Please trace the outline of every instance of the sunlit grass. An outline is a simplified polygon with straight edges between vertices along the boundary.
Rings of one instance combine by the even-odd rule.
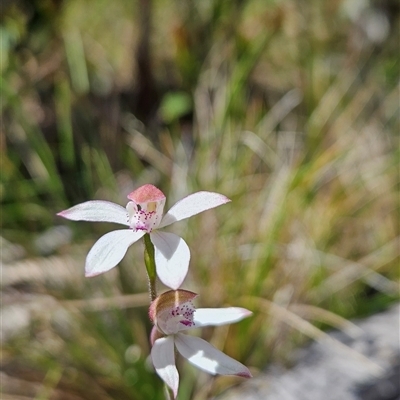
[[[357,334],[349,318],[379,311],[398,298],[399,268],[398,196],[399,192],[397,133],[400,127],[398,97],[399,65],[390,36],[380,44],[358,39],[356,26],[337,5],[278,3],[257,0],[242,2],[167,2],[154,3],[153,71],[160,91],[159,107],[147,126],[130,113],[130,104],[120,93],[130,91],[135,68],[133,48],[138,39],[138,15],[121,0],[115,8],[102,1],[96,13],[88,12],[89,2],[64,2],[60,10],[42,10],[41,23],[28,34],[23,11],[11,7],[4,28],[10,32],[8,64],[2,63],[3,128],[1,166],[2,236],[26,250],[25,258],[3,265],[3,297],[27,310],[30,324],[3,345],[3,370],[29,388],[28,398],[51,399],[54,394],[66,399],[163,399],[162,385],[148,361],[150,324],[147,314],[147,285],[141,245],[132,247],[118,269],[89,280],[83,277],[85,254],[96,239],[111,228],[106,224],[66,223],[75,235],[54,248],[51,256],[43,257],[34,240],[52,226],[65,224],[54,215],[62,209],[87,199],[105,199],[125,205],[127,193],[144,183],[153,183],[167,193],[167,207],[186,194],[200,190],[220,191],[233,202],[173,226],[173,230],[184,237],[192,251],[191,266],[184,288],[200,293],[197,303],[203,307],[240,306],[252,309],[255,316],[238,324],[198,332],[217,347],[248,365],[255,375],[272,360],[285,360],[292,349],[306,339],[323,340],[325,328],[333,327]],[[207,399],[241,380],[233,377],[210,377],[179,361],[181,374],[180,399]],[[163,97],[169,87],[178,93]],[[25,52],[12,46],[19,41]]]

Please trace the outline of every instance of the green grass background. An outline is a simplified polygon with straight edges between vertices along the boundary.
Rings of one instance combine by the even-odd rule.
[[[170,227],[188,242],[192,255],[190,271],[183,288],[199,292],[198,307],[244,306],[253,310],[255,316],[230,327],[204,330],[198,334],[247,365],[255,376],[272,361],[286,362],[292,349],[310,338],[319,340],[326,328],[348,329],[348,319],[377,312],[398,299],[399,264],[399,55],[399,8],[394,1],[201,0],[117,1],[69,0],[19,1],[4,1],[1,18],[1,179],[0,183],[2,255],[17,247],[20,255],[3,258],[2,297],[39,305],[30,314],[30,326],[2,344],[2,371],[27,391],[16,395],[5,378],[2,393],[12,399],[120,400],[163,399],[162,385],[149,363],[147,290],[142,243],[133,245],[118,268],[102,276],[86,280],[83,275],[85,255],[96,239],[114,227],[108,224],[70,223],[55,216],[56,212],[85,200],[102,199],[125,205],[128,192],[145,183],[153,183],[167,194],[167,209],[183,196],[199,190],[217,191],[231,198],[233,202]],[[177,358],[181,376],[179,399],[208,399],[242,380],[230,377],[209,377]]]

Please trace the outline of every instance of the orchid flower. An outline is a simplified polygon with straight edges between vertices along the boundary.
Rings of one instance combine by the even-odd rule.
[[[234,375],[248,378],[252,376],[247,367],[217,349],[203,339],[181,333],[182,330],[208,326],[217,326],[240,321],[252,314],[249,310],[237,307],[223,308],[202,308],[196,309],[191,301],[198,295],[192,292],[180,289],[176,291],[172,290],[162,294],[151,303],[149,311],[150,318],[155,325],[151,334],[151,341],[152,345],[151,356],[156,372],[171,390],[176,398],[179,385],[179,375],[175,363],[175,346],[179,353],[195,366],[211,374]]]
[[[80,221],[112,222],[128,226],[128,229],[115,230],[104,235],[96,242],[87,255],[85,270],[85,277],[96,276],[109,270],[116,266],[126,254],[128,247],[148,233],[155,249],[155,259],[157,274],[161,281],[167,286],[173,289],[177,289],[183,281],[187,273],[190,259],[190,251],[185,241],[175,234],[159,231],[159,229],[207,210],[221,205],[231,201],[226,197],[217,193],[202,191],[191,194],[179,201],[163,216],[163,211],[166,200],[165,194],[153,185],[147,184],[140,187],[128,195],[129,201],[125,208],[112,202],[95,200],[82,203],[56,214],[69,220]]]

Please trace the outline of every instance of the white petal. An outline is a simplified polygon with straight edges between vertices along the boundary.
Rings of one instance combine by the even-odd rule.
[[[154,367],[157,373],[161,378],[172,390],[175,398],[176,398],[178,390],[179,384],[179,375],[177,369],[175,365],[174,342],[174,336],[169,336],[163,338],[157,339],[154,344],[151,351],[151,356]]]
[[[228,308],[200,308],[195,310],[194,315],[194,324],[192,328],[208,326],[216,326],[228,324],[237,322],[243,319],[252,315],[252,312],[244,308],[236,307],[230,307]]]
[[[201,191],[192,194],[178,201],[164,216],[159,227],[160,228],[167,226],[174,222],[188,218],[199,213],[226,203],[231,201],[226,196],[212,192]]]
[[[100,201],[90,201],[82,203],[56,214],[67,219],[78,221],[110,222],[117,223],[129,226],[129,219],[127,211],[125,208],[117,204],[111,202],[98,200]]]
[[[175,336],[175,344],[180,354],[197,367],[211,374],[234,375],[245,377],[251,377],[251,374],[247,367],[220,351],[204,340],[200,338],[177,333]]]
[[[188,270],[190,258],[190,251],[185,241],[175,234],[164,232],[154,231],[150,234],[151,240],[155,247],[155,258],[157,275],[162,282],[167,286],[175,290],[179,288],[186,276]]]
[[[86,277],[92,277],[108,271],[117,265],[122,259],[124,257],[129,246],[141,238],[146,233],[143,231],[139,231],[135,232],[129,229],[123,229],[110,232],[101,237],[94,245],[89,252],[86,259],[85,274]]]

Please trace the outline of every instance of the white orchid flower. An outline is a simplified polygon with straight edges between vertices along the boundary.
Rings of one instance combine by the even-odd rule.
[[[151,336],[152,347],[151,356],[154,367],[157,373],[161,378],[171,389],[176,399],[179,385],[179,375],[175,363],[175,346],[179,353],[195,366],[211,374],[234,375],[248,378],[252,376],[247,367],[217,349],[203,339],[181,333],[184,330],[207,326],[217,326],[237,322],[251,315],[251,311],[240,307],[220,308],[204,308],[196,309],[191,301],[198,295],[192,292],[180,289],[176,291],[169,291],[161,295],[150,304],[149,315],[154,324]]]
[[[129,202],[125,208],[112,202],[95,200],[82,203],[56,214],[69,220],[82,221],[110,222],[125,225],[130,229],[123,229],[110,232],[101,237],[90,250],[86,259],[85,272],[85,277],[92,277],[108,271],[117,265],[125,255],[129,246],[148,233],[155,248],[155,259],[157,274],[161,281],[167,286],[173,289],[177,289],[183,281],[187,273],[190,259],[190,251],[185,241],[175,234],[159,231],[159,229],[207,210],[221,205],[231,201],[226,197],[217,193],[202,191],[191,194],[179,201],[163,216],[163,211],[166,199],[162,191],[149,183],[140,187],[128,195]]]

